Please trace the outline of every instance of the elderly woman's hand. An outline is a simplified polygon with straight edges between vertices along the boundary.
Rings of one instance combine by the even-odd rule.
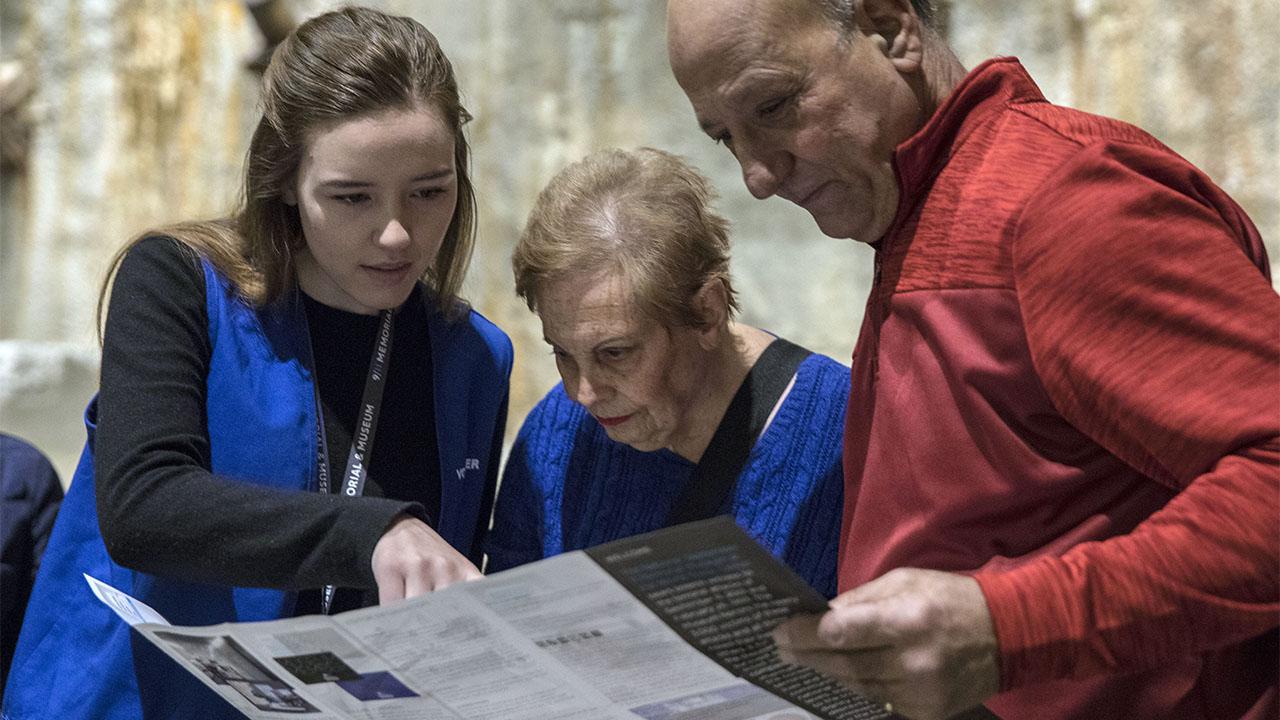
[[[774,633],[782,659],[815,668],[859,692],[888,703],[897,714],[920,720],[940,720],[970,708],[999,691],[996,641],[986,601],[976,581],[964,575],[920,569],[897,569],[871,582],[835,597],[825,615],[798,616],[781,625]]]
[[[457,582],[477,579],[483,576],[478,569],[431,528],[415,517],[404,515],[394,521],[375,546],[372,556],[372,567],[378,590],[380,604],[413,597],[446,587]]]

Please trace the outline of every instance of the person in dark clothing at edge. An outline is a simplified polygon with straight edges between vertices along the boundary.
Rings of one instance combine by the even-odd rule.
[[[63,498],[63,491],[57,472],[46,456],[25,440],[0,432],[0,697],[3,697],[4,684],[35,577],[60,504]]]
[[[130,630],[91,595],[82,572],[134,595],[178,625],[264,620],[392,602],[480,576],[481,539],[492,503],[505,418],[512,350],[507,337],[457,297],[471,254],[476,213],[463,126],[469,117],[460,102],[453,70],[433,35],[412,19],[349,7],[304,22],[275,52],[263,79],[263,113],[247,153],[242,206],[226,221],[185,223],[146,233],[120,253],[105,326],[100,394],[85,413],[90,438],[49,543],[14,660],[3,710],[6,720],[234,717],[239,713]]]
[[[670,0],[667,25],[670,62],[704,132],[734,153],[752,195],[782,197],[808,210],[824,234],[873,244],[876,276],[853,359],[843,457],[846,487],[837,595],[826,614],[793,619],[775,633],[785,657],[823,670],[912,718],[942,718],[982,703],[999,717],[1049,719],[1275,718],[1280,711],[1277,641],[1280,618],[1280,333],[1280,298],[1271,285],[1262,238],[1241,208],[1200,171],[1137,127],[1048,103],[1016,58],[996,58],[967,71],[930,23],[929,3],[904,0]]]

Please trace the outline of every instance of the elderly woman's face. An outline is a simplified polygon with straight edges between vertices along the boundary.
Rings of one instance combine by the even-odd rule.
[[[669,446],[687,431],[685,420],[701,372],[699,363],[704,354],[693,328],[670,328],[640,312],[625,282],[614,274],[579,275],[550,283],[538,293],[538,309],[545,339],[551,346],[568,396],[585,407],[604,428],[610,438],[646,452]]]

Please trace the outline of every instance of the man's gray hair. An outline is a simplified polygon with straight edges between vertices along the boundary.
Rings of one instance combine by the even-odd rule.
[[[853,26],[853,0],[816,0],[823,14],[840,28],[846,31]],[[932,0],[911,0],[912,5],[925,25],[931,28],[935,15],[935,8]]]

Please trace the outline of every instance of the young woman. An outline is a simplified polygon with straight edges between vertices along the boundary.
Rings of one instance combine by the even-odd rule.
[[[236,713],[144,642],[131,643],[128,628],[90,594],[81,574],[88,573],[136,596],[179,625],[262,620],[392,601],[479,576],[480,537],[490,512],[500,450],[512,353],[508,338],[456,296],[470,257],[475,211],[461,107],[452,68],[432,35],[416,21],[349,7],[305,22],[276,52],[263,80],[264,114],[250,142],[242,207],[226,221],[183,224],[147,234],[121,252],[105,327],[101,391],[86,413],[89,441],[53,534],[20,639],[4,707],[5,718],[204,718]]]

